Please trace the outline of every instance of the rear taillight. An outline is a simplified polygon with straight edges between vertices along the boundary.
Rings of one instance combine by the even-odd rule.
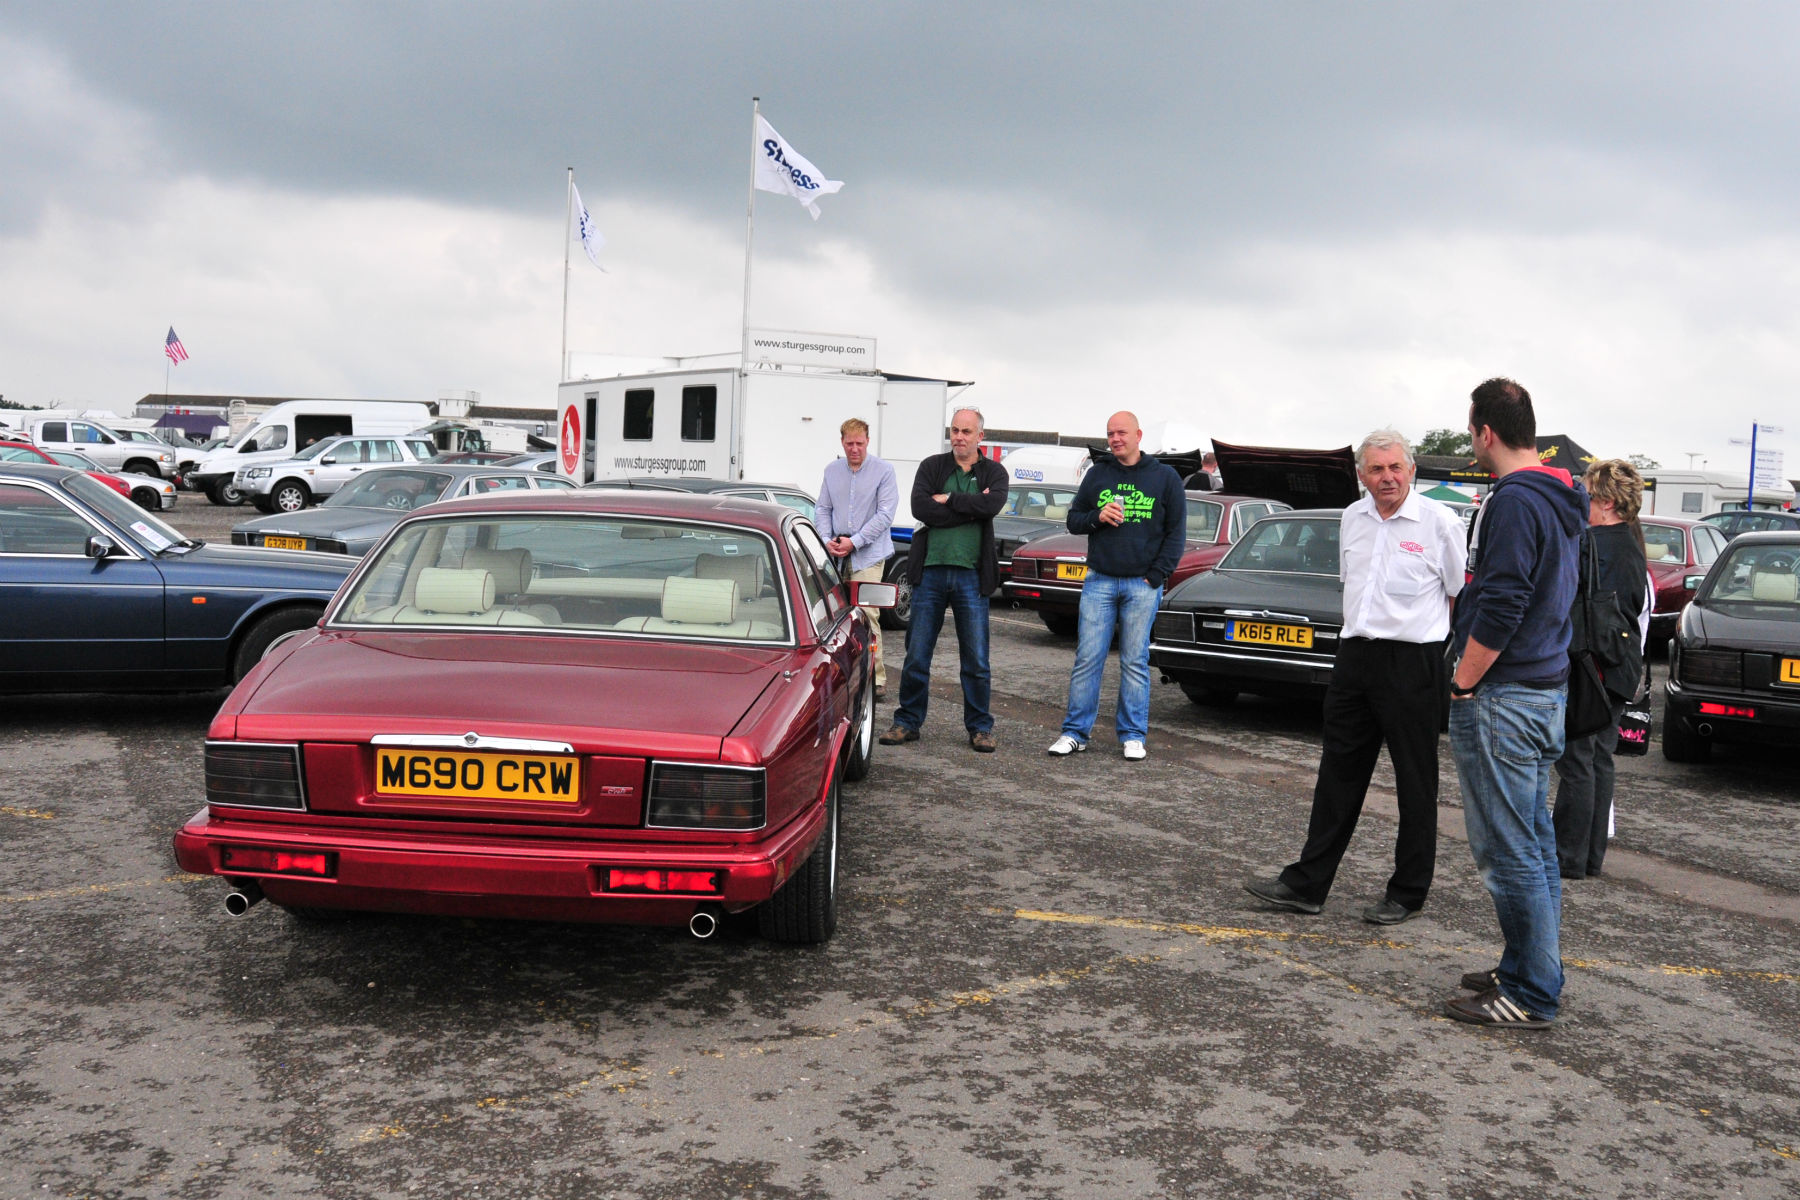
[[[205,784],[208,805],[291,810],[305,810],[300,773],[299,745],[293,744],[272,744],[229,742],[208,742],[205,749]]]
[[[1693,685],[1738,688],[1742,686],[1742,655],[1736,651],[1687,649],[1681,652],[1674,669],[1680,683]]]
[[[305,875],[323,878],[335,877],[335,854],[329,852],[299,851],[259,847],[227,846],[220,847],[220,871],[225,874],[248,873]]]
[[[1011,563],[1012,576],[1016,579],[1027,578],[1036,579],[1039,575],[1039,569],[1038,562],[1034,559],[1014,557]]]
[[[760,768],[750,768],[652,762],[646,824],[652,828],[750,830],[762,828],[766,819],[766,772]]]
[[[625,892],[651,894],[714,894],[719,891],[717,873],[710,871],[612,868],[608,870],[607,891],[612,892]]]

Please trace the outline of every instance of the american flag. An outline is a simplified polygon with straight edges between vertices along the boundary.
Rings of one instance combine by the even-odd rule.
[[[172,363],[179,363],[187,359],[188,355],[175,331],[170,327],[165,342],[165,353]]]

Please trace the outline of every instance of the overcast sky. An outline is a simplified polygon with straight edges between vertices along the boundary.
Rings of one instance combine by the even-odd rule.
[[[815,223],[790,199],[758,195],[752,324],[875,336],[884,368],[968,380],[991,425],[1098,433],[1114,408],[1197,425],[1227,442],[1341,445],[1378,426],[1461,428],[1473,384],[1508,373],[1534,392],[1542,432],[1566,432],[1593,451],[1744,471],[1751,421],[1790,426],[1788,476],[1799,474],[1800,8],[1791,4],[782,4],[0,3],[0,393],[16,402],[122,409],[164,386],[163,335],[172,324],[192,356],[171,375],[173,392],[434,399],[444,389],[476,389],[487,403],[550,405],[558,375],[567,166],[608,242],[604,275],[576,254],[570,289],[570,350],[651,356],[734,350],[740,334],[751,96],[782,135],[843,187]]]

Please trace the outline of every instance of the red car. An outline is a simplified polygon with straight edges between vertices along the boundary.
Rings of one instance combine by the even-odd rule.
[[[1660,645],[1674,635],[1682,611],[1692,599],[1700,579],[1723,550],[1730,538],[1714,526],[1698,519],[1659,515],[1640,517],[1646,545],[1647,564],[1656,588],[1650,624],[1651,645]]]
[[[13,441],[0,441],[0,461],[40,462],[52,465],[64,465],[32,443]],[[132,498],[131,483],[120,476],[99,470],[85,470],[87,474],[128,498]],[[142,506],[155,509],[155,503]]]
[[[1010,577],[1003,582],[1004,595],[1021,607],[1037,611],[1047,628],[1061,636],[1073,636],[1077,631],[1081,584],[1086,572],[1086,536],[1066,533],[1040,537],[1019,547],[1013,554]],[[1187,578],[1214,567],[1250,525],[1271,512],[1289,510],[1289,504],[1256,497],[1214,492],[1187,492],[1187,538],[1183,553],[1165,586],[1165,593]]]
[[[839,787],[869,772],[875,719],[870,627],[857,605],[892,603],[893,585],[841,581],[819,535],[803,516],[776,504],[730,497],[612,489],[498,494],[432,505],[413,512],[361,561],[317,626],[278,642],[227,699],[210,727],[206,749],[207,804],[174,838],[182,868],[228,879],[227,910],[241,914],[263,896],[307,919],[360,910],[640,924],[685,924],[699,938],[713,934],[723,913],[754,909],[763,935],[782,941],[823,942],[836,925]]]

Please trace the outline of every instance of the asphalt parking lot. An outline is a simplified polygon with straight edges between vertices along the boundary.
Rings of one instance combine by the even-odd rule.
[[[962,736],[952,634],[940,643],[932,711],[919,744],[879,749],[872,778],[845,791],[842,913],[836,939],[815,951],[764,944],[740,927],[709,944],[669,931],[380,917],[313,927],[264,904],[236,921],[222,912],[223,885],[178,872],[169,837],[202,800],[200,742],[221,696],[0,697],[0,1196],[628,1197],[1793,1196],[1800,1193],[1800,804],[1790,752],[1723,750],[1705,767],[1623,759],[1618,833],[1603,877],[1570,885],[1564,902],[1565,1016],[1547,1032],[1477,1031],[1440,1014],[1462,971],[1492,965],[1500,949],[1491,904],[1470,863],[1447,749],[1436,887],[1421,919],[1385,930],[1357,919],[1385,880],[1394,812],[1386,764],[1325,913],[1313,918],[1260,910],[1239,885],[1299,849],[1319,740],[1317,706],[1249,700],[1224,710],[1191,706],[1172,685],[1154,690],[1149,761],[1125,764],[1103,723],[1090,754],[1051,761],[1073,648],[1023,612],[995,610],[996,755],[973,755]],[[184,494],[172,523],[208,539],[251,515]]]

